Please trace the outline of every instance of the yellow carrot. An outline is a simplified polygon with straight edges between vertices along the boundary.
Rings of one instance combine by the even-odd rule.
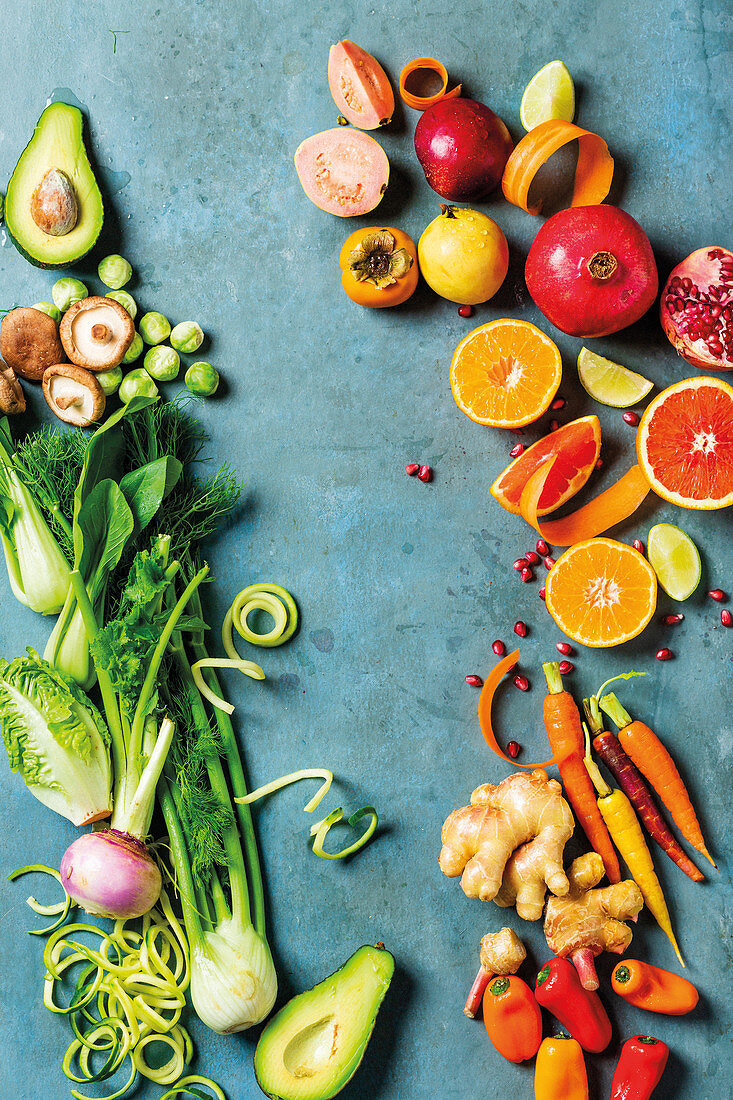
[[[606,783],[591,756],[589,735],[586,728],[586,752],[584,763],[598,795],[597,804],[613,841],[628,867],[642,894],[645,903],[659,926],[669,939],[682,966],[685,964],[674,934],[668,909],[642,829],[629,800],[621,790],[612,788]]]

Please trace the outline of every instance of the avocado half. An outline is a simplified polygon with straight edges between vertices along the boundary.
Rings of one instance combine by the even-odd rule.
[[[254,1065],[257,1082],[264,1093],[273,1100],[329,1100],[342,1090],[359,1067],[373,1030],[378,1011],[392,979],[395,964],[392,954],[381,945],[360,947],[341,968],[313,988],[294,997],[272,1018],[262,1033],[255,1052]]]
[[[83,138],[83,118],[79,108],[57,101],[45,108],[36,125],[30,141],[22,154],[8,183],[5,201],[5,224],[13,243],[27,260],[36,266],[58,268],[64,267],[80,259],[93,247],[100,233],[104,219],[103,200],[87,155]],[[63,236],[51,236],[37,226],[31,215],[31,201],[34,191],[49,170],[56,168],[64,173],[72,183],[77,203],[77,220],[72,229]]]

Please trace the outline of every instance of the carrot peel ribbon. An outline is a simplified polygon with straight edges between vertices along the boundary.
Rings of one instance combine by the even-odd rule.
[[[462,88],[460,84],[447,92],[448,80],[448,73],[443,63],[434,58],[428,57],[414,58],[405,65],[400,74],[399,83],[400,96],[408,106],[419,111],[423,111],[441,100],[454,98],[460,96]],[[406,81],[414,72],[427,72],[435,74],[441,80],[441,86],[436,93],[426,96],[420,96],[410,92],[406,88]]]
[[[537,514],[538,505],[548,476],[556,460],[554,455],[530,476],[523,490],[520,501],[521,516],[549,543],[558,546],[567,546],[592,538],[632,515],[650,492],[650,486],[640,466],[634,465],[616,483],[570,515],[560,519],[551,520],[540,523]]]
[[[508,756],[501,748],[494,733],[491,714],[493,699],[499,685],[504,677],[518,662],[520,653],[518,649],[509,654],[496,664],[486,678],[479,698],[478,709],[479,724],[483,735],[488,745],[496,755],[516,767],[531,769],[542,768],[557,764],[561,758],[554,756],[550,759],[540,763],[522,764]]]
[[[531,185],[539,170],[557,150],[574,140],[578,140],[578,155],[571,206],[575,207],[600,204],[606,197],[610,189],[614,170],[614,161],[604,140],[599,136],[562,119],[549,119],[529,131],[514,148],[506,164],[502,181],[502,190],[507,201],[535,215],[541,211],[542,201],[530,206],[528,197]]]

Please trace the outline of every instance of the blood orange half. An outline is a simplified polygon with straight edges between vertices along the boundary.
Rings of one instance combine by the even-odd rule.
[[[530,477],[551,457],[556,456],[556,461],[544,486],[537,510],[537,515],[545,515],[553,511],[578,492],[587,481],[599,456],[601,441],[600,422],[594,414],[570,422],[539,440],[513,461],[493,483],[490,490],[495,499],[509,512],[519,515],[521,493]]]
[[[637,448],[638,460],[653,490],[661,497],[682,507],[704,510],[713,510],[733,505],[733,387],[721,379],[713,377],[699,377],[681,381],[664,390],[645,410],[637,434]]]

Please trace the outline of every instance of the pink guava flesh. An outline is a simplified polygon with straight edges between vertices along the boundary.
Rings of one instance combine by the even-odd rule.
[[[389,178],[389,161],[381,146],[369,135],[350,128],[337,127],[309,137],[300,144],[295,154],[295,165],[302,186],[308,198],[321,209],[338,216],[347,217],[366,214],[378,205],[386,190]]]

